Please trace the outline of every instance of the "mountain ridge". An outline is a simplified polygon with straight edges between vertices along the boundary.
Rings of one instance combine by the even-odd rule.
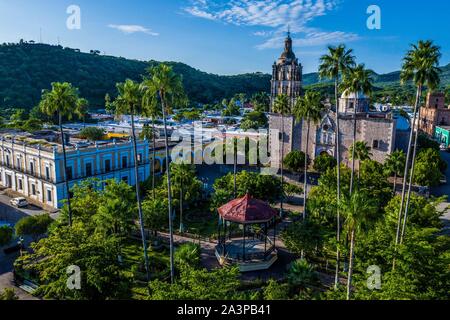
[[[147,68],[161,62],[152,60],[148,61],[135,60],[112,56],[100,55],[98,51],[92,51],[88,53],[76,49],[52,45],[21,42],[17,44],[0,44],[0,108],[17,107],[29,109],[38,104],[42,89],[50,89],[51,82],[62,81],[70,82],[80,89],[80,94],[89,100],[91,108],[98,108],[103,107],[105,94],[116,95],[115,84],[129,78],[139,82]],[[271,75],[260,72],[249,73],[236,75],[219,75],[205,72],[180,62],[165,62],[172,66],[174,71],[182,75],[185,88],[191,101],[199,103],[209,103],[230,97],[237,93],[243,92],[249,95],[263,91],[269,92]],[[385,74],[375,74],[375,86],[379,87],[399,85],[399,70]],[[317,73],[303,74],[304,86],[327,85],[332,83],[320,80]],[[443,85],[450,85],[450,64],[443,67],[442,80]]]

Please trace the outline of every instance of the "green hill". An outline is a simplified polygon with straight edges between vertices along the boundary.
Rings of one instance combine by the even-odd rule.
[[[116,92],[115,84],[128,78],[139,81],[148,66],[158,64],[157,60],[145,62],[118,57],[99,55],[96,51],[89,53],[83,53],[76,49],[66,48],[44,44],[26,43],[22,42],[18,44],[6,44],[0,45],[0,107],[5,108],[10,107],[31,108],[39,102],[42,90],[50,87],[51,82],[60,81],[68,81],[80,89],[81,95],[89,100],[91,108],[100,108],[104,106],[104,99],[106,92],[115,97]],[[174,62],[166,62],[174,67],[174,71],[182,75],[185,88],[191,102],[208,103],[231,97],[237,93],[243,92],[249,95],[262,91],[269,91],[271,74],[255,73],[232,76],[221,76],[200,71],[182,63]],[[375,84],[379,92],[385,89],[394,92],[399,85],[399,71],[377,76]],[[326,93],[333,94],[332,83],[328,81],[321,81],[316,73],[310,73],[303,76],[305,86],[316,88]],[[442,68],[442,86],[450,86],[450,64]]]
[[[155,61],[146,62],[110,56],[100,55],[96,52],[90,53],[83,53],[76,49],[67,48],[43,44],[21,43],[19,44],[4,44],[0,46],[0,107],[10,107],[31,108],[39,102],[42,89],[50,88],[51,82],[60,81],[70,82],[80,89],[81,95],[89,100],[91,108],[103,107],[105,94],[109,93],[113,97],[116,93],[115,84],[128,78],[139,81],[148,66],[159,63]],[[221,76],[202,72],[182,63],[167,62],[174,67],[174,71],[182,75],[185,88],[190,100],[194,102],[207,103],[220,100],[226,97],[230,97],[237,93],[244,92],[250,95],[262,91],[267,91],[270,86],[270,75],[259,73],[245,74],[233,76]]]

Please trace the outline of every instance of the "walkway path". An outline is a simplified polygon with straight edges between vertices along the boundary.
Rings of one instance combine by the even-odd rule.
[[[15,286],[13,274],[13,262],[18,258],[19,253],[9,254],[11,255],[5,255],[2,249],[0,253],[0,293],[6,288],[12,288],[15,292],[19,299],[24,300],[37,300],[39,299],[33,296],[21,289]],[[26,239],[27,244],[31,241]]]

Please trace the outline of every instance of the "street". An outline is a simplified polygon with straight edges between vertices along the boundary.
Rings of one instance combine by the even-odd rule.
[[[20,253],[16,253],[7,255],[3,252],[3,248],[1,248],[0,253],[0,293],[6,288],[13,288],[19,299],[30,300],[35,300],[36,298],[14,285],[13,280],[13,263]],[[28,216],[40,215],[46,213],[45,211],[37,207],[30,205],[26,208],[16,208],[10,205],[11,198],[3,194],[0,194],[0,221],[14,224],[22,218]],[[29,238],[25,238],[25,245],[28,246],[31,241]],[[55,218],[55,215],[50,215],[54,218]]]

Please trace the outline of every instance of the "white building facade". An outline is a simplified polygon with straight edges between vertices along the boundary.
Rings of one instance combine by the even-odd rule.
[[[0,140],[0,185],[26,197],[30,202],[40,205],[45,209],[61,208],[68,196],[65,188],[63,170],[63,153],[60,145],[43,144],[2,136]],[[114,142],[76,145],[66,148],[67,160],[67,177],[71,188],[76,184],[88,178],[95,178],[101,181],[113,179],[135,185],[133,145],[131,141],[119,142]],[[149,143],[145,140],[137,142],[138,158],[139,165],[138,169],[139,181],[145,181],[150,175]]]

